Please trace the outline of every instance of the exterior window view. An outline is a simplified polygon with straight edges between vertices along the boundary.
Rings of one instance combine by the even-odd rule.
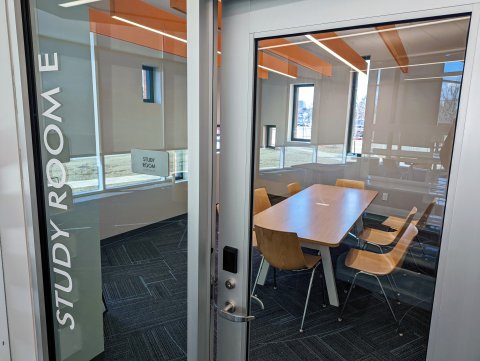
[[[479,264],[478,228],[480,129],[480,0],[327,1],[323,0],[0,0],[0,361],[480,361]]]
[[[279,62],[291,62],[296,65],[286,73],[271,72],[257,79],[256,143],[254,152],[259,152],[258,171],[254,171],[252,273],[252,313],[257,319],[251,324],[250,343],[250,360],[263,360],[275,353],[275,360],[300,360],[304,354],[316,355],[317,359],[350,360],[426,360],[437,271],[443,229],[447,191],[464,64],[469,16],[460,16],[292,36],[258,41],[258,51],[273,57]],[[268,143],[269,131],[273,125],[276,131],[275,149]]]

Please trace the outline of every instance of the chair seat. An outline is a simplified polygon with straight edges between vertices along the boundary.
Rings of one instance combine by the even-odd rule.
[[[382,221],[382,225],[387,226],[393,228],[397,230],[401,229],[401,228],[405,222],[406,221],[402,218],[393,216],[389,216],[383,223]],[[418,222],[418,220],[412,220],[411,224],[416,225]]]
[[[392,244],[396,237],[398,232],[387,232],[372,228],[365,228],[359,235],[358,237],[363,240],[368,242],[383,246],[387,246]]]
[[[351,249],[348,253],[345,261],[345,265],[351,268],[377,275],[386,275],[391,273],[395,268],[395,267],[391,261],[389,255],[385,254],[379,254],[367,251],[355,249]]]
[[[305,262],[308,269],[314,268],[316,264],[320,262],[321,258],[321,256],[304,253]]]

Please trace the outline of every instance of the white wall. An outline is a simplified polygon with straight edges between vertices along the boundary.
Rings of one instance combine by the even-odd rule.
[[[292,84],[314,83],[314,105],[312,117],[312,139],[310,144],[315,145],[343,143],[345,138],[347,119],[349,108],[350,69],[344,65],[333,66],[333,77],[326,77],[310,70],[299,66],[297,79],[292,79],[269,71],[269,79],[257,79],[260,105],[257,118],[263,125],[276,125],[276,146],[282,146],[288,144],[305,144],[290,141],[292,104]],[[260,140],[265,140],[263,133],[265,129],[262,126]]]
[[[187,148],[186,85],[186,60],[181,58],[166,58],[159,52],[103,36],[97,36],[97,45],[95,49],[97,64],[99,112],[103,153],[108,154],[122,152],[129,152],[132,148],[151,149],[183,149]],[[154,67],[156,72],[155,83],[156,101],[152,103],[143,102],[142,95],[141,74],[142,64]]]
[[[180,215],[187,213],[187,202],[188,182],[181,182],[173,184],[149,185],[140,187],[107,192],[100,195],[80,197],[75,202],[75,206],[79,214],[85,212],[98,212],[99,220],[99,233],[100,239],[104,239],[113,236]]]

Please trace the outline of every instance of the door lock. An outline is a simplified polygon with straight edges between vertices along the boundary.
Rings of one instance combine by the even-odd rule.
[[[225,307],[221,308],[217,305],[215,305],[215,308],[218,312],[221,317],[226,319],[232,322],[247,322],[251,321],[255,319],[255,316],[252,316],[238,315],[234,313],[236,309],[235,303],[232,301],[227,301],[224,306]]]
[[[230,290],[235,288],[236,284],[236,283],[235,279],[231,278],[230,278],[226,280],[225,283],[226,288]]]

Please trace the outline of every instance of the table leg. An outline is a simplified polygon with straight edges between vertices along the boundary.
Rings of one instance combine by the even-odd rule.
[[[266,280],[268,274],[269,268],[270,267],[268,262],[265,260],[264,259],[263,265],[259,272],[260,272],[259,278],[257,284],[263,286]]]
[[[364,229],[363,220],[363,216],[362,216],[356,221],[355,226],[355,230],[357,237]]]
[[[321,253],[323,269],[329,298],[329,303],[333,306],[339,307],[339,302],[336,285],[334,271],[330,252],[330,248],[326,246],[320,246],[319,248]]]

